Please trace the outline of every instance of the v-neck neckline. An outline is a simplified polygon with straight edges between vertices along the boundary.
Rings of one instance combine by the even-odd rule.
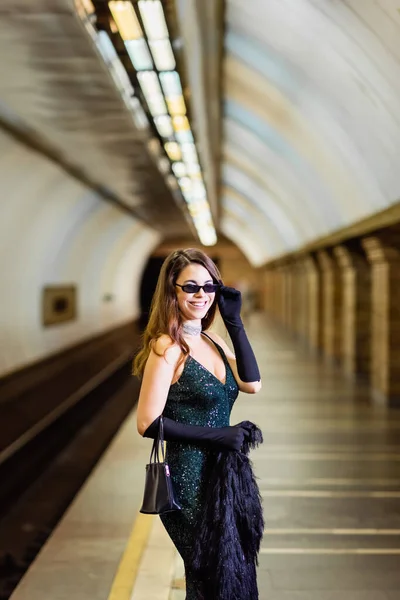
[[[224,382],[222,381],[213,373],[206,367],[191,355],[189,353],[188,357],[198,364],[202,369],[208,373],[217,381],[223,386],[225,387],[227,382],[227,365],[225,361],[220,352],[220,354],[225,366],[225,380]]]
[[[228,375],[228,367],[226,357],[221,347],[208,335],[204,332],[202,332],[201,335],[205,336],[214,346],[222,359],[225,367],[225,382],[221,381],[217,376],[201,363],[190,354],[189,355],[193,360],[214,378],[218,381],[221,385],[226,386]]]

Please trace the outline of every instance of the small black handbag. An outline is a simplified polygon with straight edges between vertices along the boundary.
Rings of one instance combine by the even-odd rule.
[[[144,494],[142,506],[140,512],[146,514],[161,514],[182,509],[175,498],[169,467],[165,460],[163,418],[159,417],[159,430],[158,435],[154,440],[150,456],[150,462],[146,466],[146,473]],[[162,463],[160,460],[160,448],[161,449]]]

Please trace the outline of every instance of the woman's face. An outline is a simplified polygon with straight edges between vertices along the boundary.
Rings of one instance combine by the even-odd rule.
[[[204,318],[215,299],[215,293],[205,293],[202,287],[197,293],[190,293],[184,292],[178,285],[176,288],[178,306],[185,320],[195,320]],[[191,284],[204,285],[207,283],[213,283],[213,279],[205,267],[197,263],[191,263],[183,269],[177,278],[176,283],[180,285]]]

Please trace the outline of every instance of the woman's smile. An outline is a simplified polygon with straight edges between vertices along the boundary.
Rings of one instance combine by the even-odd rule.
[[[189,304],[195,308],[199,309],[203,308],[208,305],[208,301],[188,301],[188,305]]]

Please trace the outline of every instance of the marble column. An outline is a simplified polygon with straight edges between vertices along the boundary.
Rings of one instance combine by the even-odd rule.
[[[341,333],[342,345],[341,349],[343,369],[350,376],[360,375],[370,377],[371,335],[371,269],[361,246],[354,242],[351,246],[341,245],[334,248],[334,253],[340,269],[341,279],[342,308],[341,315]]]
[[[293,313],[294,333],[299,340],[303,342],[306,340],[307,334],[307,321],[308,317],[307,304],[307,284],[306,271],[303,257],[297,259],[294,265],[295,273],[295,291],[293,306]]]
[[[284,324],[287,330],[292,331],[293,309],[293,291],[294,287],[293,266],[291,263],[287,263],[284,268],[285,274],[285,317]]]
[[[372,267],[372,300],[371,385],[374,399],[389,405],[400,405],[400,258],[400,249],[396,245],[396,241],[391,240],[389,236],[383,234],[379,236],[372,236],[364,239],[362,243]]]
[[[322,350],[325,357],[330,360],[340,361],[341,355],[341,289],[340,270],[331,252],[327,250],[317,251],[317,258],[321,273],[322,309]]]
[[[306,303],[306,310],[305,337],[310,349],[315,350],[321,348],[322,342],[322,313],[321,290],[320,274],[317,263],[313,256],[308,255],[303,259],[303,264],[306,292],[305,291]]]

